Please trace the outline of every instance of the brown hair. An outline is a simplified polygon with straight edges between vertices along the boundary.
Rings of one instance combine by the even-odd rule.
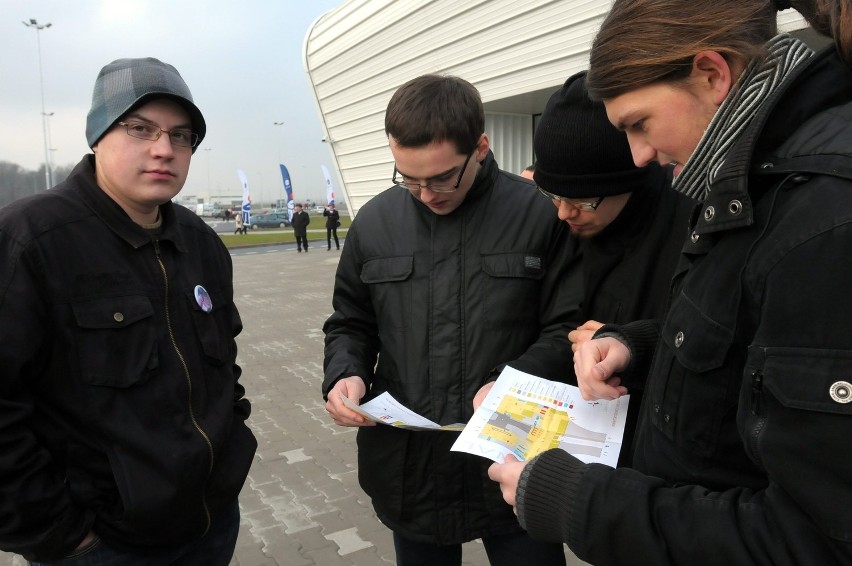
[[[434,142],[451,141],[459,153],[468,154],[474,150],[484,130],[484,111],[478,90],[470,83],[458,77],[429,74],[418,77],[406,83],[395,92],[388,105],[385,118],[385,133],[393,137],[398,144],[404,147],[421,147]]]
[[[777,33],[776,18],[777,4],[769,0],[716,0],[704,2],[690,2],[683,0],[616,0],[592,44],[587,84],[591,97],[598,100],[611,98],[643,86],[662,81],[679,82],[689,75],[694,55],[703,50],[717,51],[730,62],[743,64],[765,55],[764,44]],[[839,52],[846,62],[852,64],[852,0],[786,0],[787,4],[799,11],[818,33],[834,36]]]

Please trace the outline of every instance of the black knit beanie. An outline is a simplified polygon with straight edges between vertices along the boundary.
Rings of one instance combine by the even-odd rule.
[[[550,97],[535,134],[534,145],[536,156],[534,179],[537,185],[550,193],[570,198],[599,197],[635,192],[645,187],[649,172],[648,168],[637,168],[634,164],[626,135],[618,130],[608,121],[603,103],[589,100],[585,84],[585,71],[568,78],[560,90]]]

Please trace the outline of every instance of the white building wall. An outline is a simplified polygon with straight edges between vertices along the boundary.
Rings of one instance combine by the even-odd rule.
[[[610,5],[608,0],[349,0],[319,18],[307,32],[303,53],[305,67],[325,129],[346,203],[352,214],[377,193],[389,187],[393,163],[383,129],[385,108],[393,92],[403,83],[424,73],[455,74],[473,83],[481,93],[486,112],[486,129],[500,167],[518,173],[532,160],[532,119],[542,110],[548,97],[572,74],[587,67],[589,45]],[[802,27],[801,20],[792,10],[780,20],[790,29]]]

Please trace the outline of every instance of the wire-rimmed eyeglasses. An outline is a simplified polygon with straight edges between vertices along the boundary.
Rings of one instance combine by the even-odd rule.
[[[392,181],[396,186],[412,191],[418,191],[422,189],[427,189],[433,192],[444,193],[456,191],[459,187],[464,173],[468,164],[476,149],[476,147],[466,158],[459,171],[458,176],[454,185],[440,179],[436,181],[423,184],[409,182],[402,178],[398,177],[399,173],[395,165]],[[445,176],[452,176],[453,172],[451,171]]]
[[[186,128],[175,128],[171,130],[165,130],[153,124],[144,122],[130,121],[132,122],[118,122],[118,125],[124,126],[128,135],[135,138],[152,141],[158,140],[163,133],[168,134],[171,145],[191,148],[196,146],[199,141],[199,135]]]
[[[545,190],[539,186],[537,186],[538,190],[547,197],[553,200],[561,202],[566,202],[576,208],[585,211],[594,211],[598,208],[605,197],[601,196],[597,200],[592,202],[588,201],[582,201],[553,194]]]

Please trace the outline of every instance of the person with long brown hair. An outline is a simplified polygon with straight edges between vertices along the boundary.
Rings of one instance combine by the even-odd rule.
[[[565,541],[581,559],[597,564],[850,564],[852,559],[852,463],[846,452],[852,433],[852,292],[852,264],[848,260],[852,235],[852,0],[716,0],[707,3],[676,0],[617,0],[593,42],[588,79],[589,96],[604,101],[610,122],[626,132],[637,167],[655,161],[675,166],[673,189],[700,200],[672,286],[670,309],[663,323],[643,321],[602,328],[574,354],[580,388],[587,399],[615,398],[632,390],[643,390],[643,401],[631,469],[584,464],[562,450],[551,450],[528,462],[497,463],[489,470],[531,537]],[[803,14],[816,32],[833,37],[834,44],[817,52],[790,35],[776,33],[776,12],[793,7]]]

